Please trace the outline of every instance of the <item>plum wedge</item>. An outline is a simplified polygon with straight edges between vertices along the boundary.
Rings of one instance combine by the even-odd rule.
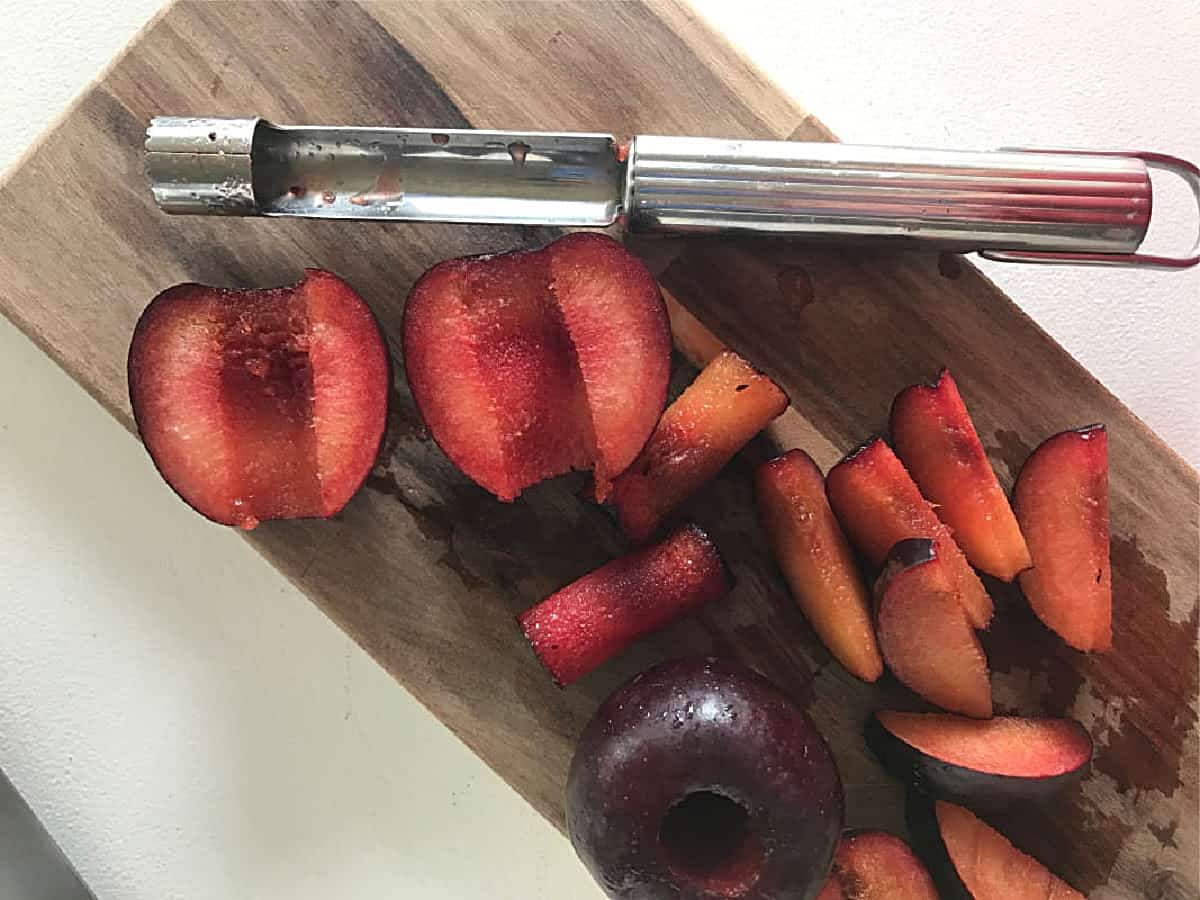
[[[813,460],[801,450],[795,449],[760,466],[756,472],[757,502],[773,551],[795,598],[824,644],[849,672],[866,681],[875,681],[882,673],[882,662],[871,619],[869,594],[860,574],[848,542],[829,505],[822,474]]]
[[[1069,719],[998,717],[984,721],[946,714],[879,711],[867,722],[866,744],[892,773],[918,790],[946,799],[995,807],[1049,797],[1078,782],[1090,763],[1093,748],[1089,735],[1079,723]]]
[[[910,794],[906,811],[910,833],[923,855],[944,898],[951,900],[1084,900],[1084,895],[1050,872],[1041,863],[1017,849],[1002,835],[965,808],[943,801],[935,801],[917,794]]]
[[[234,290],[182,283],[159,294],[144,311],[136,327],[129,352],[128,377],[131,404],[142,440],[165,481],[194,509],[216,522],[253,529],[262,520],[330,516],[338,512],[358,489],[374,463],[385,428],[390,367],[386,344],[368,307],[349,285],[331,273],[308,269],[303,280],[292,286],[257,290]]]
[[[829,879],[816,900],[940,900],[929,873],[903,840],[886,832],[876,831],[859,831],[844,834],[836,849]]]
[[[644,542],[653,536],[682,502],[711,479],[760,431],[787,408],[788,400],[782,390],[733,351],[724,351],[710,361],[686,390],[668,407],[636,462],[613,484],[613,500],[623,530],[633,542]]]
[[[883,657],[897,679],[923,698],[946,710],[977,718],[990,718],[993,710],[987,660],[966,614],[955,597],[952,575],[938,555],[935,541],[913,538],[899,542],[890,553],[875,588],[878,639]]]
[[[611,238],[593,233],[574,233],[537,250],[451,260],[433,267],[413,286],[404,312],[403,341],[406,374],[415,402],[435,441],[462,472],[499,498],[509,502],[533,484],[574,469],[593,471],[599,500],[607,496],[612,478],[629,466],[650,436],[666,401],[671,347],[667,315],[659,288],[643,264]]]
[[[686,525],[659,544],[639,550],[612,561],[554,593],[521,615],[518,622],[542,664],[560,686],[567,686],[593,670],[636,639],[727,593],[731,585],[721,557],[704,531],[694,525]]]
[[[1006,496],[997,479],[954,380],[948,369],[942,369],[934,385],[913,385],[901,392],[893,403],[890,424],[891,437],[897,453],[925,498],[934,505],[937,516],[947,525],[970,563],[979,569],[1006,582],[1031,565],[1028,548]]]
[[[946,526],[938,517],[892,449],[882,439],[874,439],[851,453],[829,471],[826,482],[828,495],[832,508],[851,539],[873,566],[881,566],[892,547],[906,538],[929,538],[934,542],[940,566],[952,581],[954,592],[975,628],[986,628],[993,614],[993,605],[990,597]]]
[[[1070,646],[1083,651],[1106,651],[1112,648],[1112,578],[1110,552],[1108,484],[1108,440],[1104,425],[1093,425],[1074,431],[1062,432],[1044,441],[1025,462],[1014,489],[1015,511],[1029,545],[1034,567],[1020,575],[1019,583],[1035,614]]]

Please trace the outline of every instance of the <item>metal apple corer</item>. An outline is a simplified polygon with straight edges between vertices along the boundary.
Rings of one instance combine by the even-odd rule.
[[[147,171],[158,207],[173,214],[298,217],[426,222],[601,227],[621,223],[633,231],[688,233],[748,233],[832,240],[888,238],[1009,261],[1184,268],[1200,263],[1200,227],[1193,247],[1178,256],[1138,252],[1150,226],[1153,198],[1150,169],[1171,171],[1188,183],[1200,209],[1200,168],[1185,160],[1161,153],[1015,149],[971,151],[638,135],[625,146],[607,134],[323,126],[278,126],[260,118],[157,117],[150,122],[145,143]]]

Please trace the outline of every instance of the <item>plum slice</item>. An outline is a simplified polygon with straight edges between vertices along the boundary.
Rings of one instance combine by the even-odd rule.
[[[883,657],[897,679],[926,700],[946,710],[978,718],[989,718],[992,714],[990,680],[985,657],[974,630],[954,592],[952,576],[939,556],[934,540],[913,537],[897,543],[889,555],[875,589],[878,640]]]
[[[613,484],[613,499],[622,528],[632,541],[641,542],[651,538],[674,510],[693,493],[714,477],[745,444],[788,407],[788,399],[781,389],[734,352],[724,351],[711,360],[682,394],[664,412],[653,433],[635,462]]]
[[[939,797],[996,807],[1010,803],[1048,797],[1079,781],[1090,763],[1093,747],[1089,735],[1079,723],[1069,719],[998,717],[984,721],[946,714],[879,711],[869,720],[866,730],[867,745],[892,773],[917,789]]]
[[[897,395],[891,411],[890,430],[896,452],[924,496],[932,503],[939,518],[947,525],[970,563],[979,569],[1007,582],[1031,565],[1029,551],[1005,493],[1001,488],[954,380],[948,369],[942,369],[934,385],[913,385]]]
[[[930,875],[905,841],[891,834],[880,831],[857,831],[844,834],[836,849],[829,879],[816,900],[940,900]]]
[[[923,854],[943,897],[953,900],[1084,900],[1084,895],[1053,874],[1039,862],[1016,848],[1006,838],[963,807],[944,801],[938,801],[910,792],[906,812],[910,833]]]
[[[509,502],[532,484],[574,469],[593,470],[599,500],[607,496],[611,479],[630,465],[649,437],[666,402],[671,348],[667,315],[659,287],[641,262],[612,239],[596,233],[574,233],[537,250],[450,260],[429,269],[413,287],[404,310],[403,338],[406,375],[417,406],[435,441],[460,470],[500,499]]]
[[[602,664],[634,640],[727,593],[731,586],[723,561],[707,534],[695,525],[684,525],[658,545],[644,548],[614,560],[552,594],[519,617],[519,624],[541,662],[559,686],[567,686]]]
[[[128,377],[131,405],[141,438],[164,479],[194,509],[216,522],[250,529],[263,520],[331,516],[340,510],[361,485],[375,461],[385,428],[390,372],[386,343],[368,307],[351,287],[332,273],[309,269],[298,284],[273,289],[233,290],[194,284],[179,284],[159,294],[146,308],[136,326],[129,351]]]
[[[824,644],[847,670],[867,682],[875,681],[882,673],[882,662],[871,618],[869,597],[848,542],[829,505],[820,468],[803,450],[795,449],[760,466],[755,473],[758,505],[774,554],[797,601]]]
[[[1108,438],[1104,425],[1094,425],[1060,433],[1043,442],[1023,465],[1014,490],[1016,513],[1029,545],[1034,567],[1021,574],[1018,581],[1035,614],[1070,646],[1083,651],[1106,651],[1112,648],[1112,577],[1110,553],[1108,481]]]
[[[993,605],[990,597],[946,526],[938,517],[892,449],[881,439],[874,439],[851,453],[829,471],[826,483],[831,506],[850,538],[874,566],[881,566],[892,547],[906,538],[928,538],[933,540],[941,566],[952,580],[955,594],[975,628],[986,628],[993,614]]]

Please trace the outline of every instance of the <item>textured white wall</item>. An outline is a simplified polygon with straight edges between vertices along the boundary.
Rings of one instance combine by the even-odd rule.
[[[0,761],[103,900],[110,898],[510,898],[567,900],[599,896],[558,836],[237,537],[190,514],[158,479],[139,445],[8,324],[0,320]],[[847,140],[954,146],[1031,143],[1154,147],[1200,158],[1200,119],[1194,111],[1200,51],[1200,6],[1188,4],[998,2],[732,3],[698,0],[697,8]],[[992,266],[989,271],[1028,311],[1194,464],[1200,462],[1198,276]],[[0,171],[10,164],[157,6],[150,0],[0,0],[5,36],[0,54]]]

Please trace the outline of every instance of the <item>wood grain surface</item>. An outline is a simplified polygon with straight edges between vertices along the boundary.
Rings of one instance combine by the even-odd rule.
[[[445,257],[537,245],[555,236],[547,229],[170,218],[155,211],[142,174],[142,129],[153,114],[263,115],[276,121],[671,133],[824,140],[833,137],[678,5],[364,4],[178,4],[160,16],[0,188],[0,308],[127,427],[131,425],[124,372],[129,335],[145,302],[172,282],[197,281],[233,287],[295,281],[304,265],[335,270],[362,292],[386,328],[397,366],[386,446],[364,490],[335,521],[269,523],[247,538],[542,813],[561,825],[564,776],[576,735],[598,703],[616,685],[658,659],[695,652],[731,654],[762,670],[808,707],[835,748],[847,788],[850,823],[902,829],[901,791],[867,756],[859,731],[871,708],[912,702],[896,684],[862,686],[830,660],[783,589],[753,511],[749,468],[777,445],[801,444],[824,466],[883,425],[895,391],[950,365],[1006,487],[1031,448],[1056,430],[1102,420],[1110,430],[1116,646],[1109,656],[1085,656],[1065,648],[1034,620],[1016,591],[994,583],[998,621],[986,638],[1000,709],[1075,715],[1090,729],[1098,747],[1092,774],[1081,787],[1048,807],[1017,810],[995,822],[1063,876],[1096,898],[1192,898],[1198,896],[1197,721],[1198,476],[988,281],[960,257],[926,252],[818,248],[763,241],[657,239],[632,242],[673,296],[722,340],[745,354],[788,389],[794,408],[690,505],[689,513],[712,533],[737,575],[736,591],[701,614],[639,644],[570,691],[553,688],[523,641],[512,617],[548,593],[622,551],[622,542],[610,513],[578,498],[585,479],[566,478],[538,487],[512,505],[497,503],[455,471],[427,437],[405,387],[398,332],[406,292],[423,269]],[[693,371],[681,357],[675,380],[685,383]]]

